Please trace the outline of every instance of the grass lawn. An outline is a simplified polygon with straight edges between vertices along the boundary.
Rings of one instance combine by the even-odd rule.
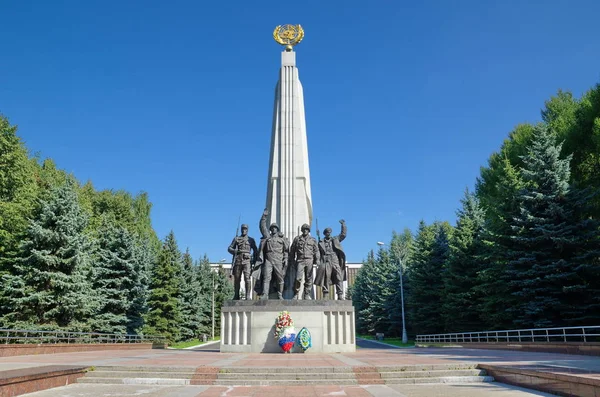
[[[177,349],[181,349],[193,346],[199,345],[205,343],[197,339],[193,339],[191,340],[179,342],[169,346],[169,347]],[[214,341],[219,340],[219,338],[215,338]],[[208,343],[212,340],[209,338]]]
[[[397,337],[395,338],[389,337],[391,338],[385,338],[384,336],[384,340],[380,341],[379,342],[383,343],[400,347],[414,347],[415,344],[413,340],[409,340],[406,344],[402,343],[402,338]],[[375,336],[369,335],[357,335],[357,338],[360,338],[368,340],[376,340]]]

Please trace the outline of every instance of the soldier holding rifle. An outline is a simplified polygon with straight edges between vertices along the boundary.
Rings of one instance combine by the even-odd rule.
[[[258,252],[254,238],[248,236],[248,224],[242,224],[240,229],[241,235],[235,237],[228,248],[228,252],[233,255],[232,268],[231,273],[234,278],[234,300],[240,300],[240,291],[242,272],[244,276],[246,300],[251,300],[251,270],[253,265],[256,260]]]

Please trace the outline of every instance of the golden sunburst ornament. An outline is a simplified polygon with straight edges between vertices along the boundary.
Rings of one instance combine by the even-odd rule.
[[[285,46],[286,51],[292,51],[293,47],[301,42],[304,36],[304,31],[300,25],[295,25],[288,24],[284,25],[280,25],[276,27],[273,33],[273,37],[276,42],[280,44]]]

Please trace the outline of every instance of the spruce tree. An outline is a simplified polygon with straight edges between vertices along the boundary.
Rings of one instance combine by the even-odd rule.
[[[37,198],[38,190],[36,182],[36,165],[34,159],[29,159],[26,147],[17,134],[17,127],[10,124],[8,120],[0,114],[0,282],[3,275],[13,274],[15,265],[18,260],[20,242],[24,240],[28,224],[28,219],[31,218],[37,206]],[[4,289],[0,289],[0,317],[11,311],[9,298],[4,293]]]
[[[221,309],[224,302],[228,300],[232,299],[234,293],[233,284],[230,280],[227,270],[226,272],[222,265],[219,265],[217,272],[215,275],[215,334],[220,333],[221,317]]]
[[[467,189],[461,202],[462,208],[457,211],[457,224],[449,245],[450,250],[444,280],[446,296],[443,302],[443,309],[446,331],[451,332],[470,331],[479,330],[483,327],[479,314],[480,296],[478,290],[478,286],[481,256],[483,248],[481,240],[485,219],[485,214],[479,204],[478,198]]]
[[[386,282],[388,290],[392,291],[391,297],[386,298],[385,307],[389,324],[388,334],[402,336],[402,303],[400,285],[400,270],[399,266],[402,266],[403,286],[405,311],[407,306],[407,295],[410,287],[407,278],[406,266],[411,260],[413,249],[414,240],[411,230],[407,228],[400,234],[394,232],[390,245],[390,255],[393,270]],[[407,322],[407,330],[410,328]]]
[[[199,303],[201,303],[199,285],[194,267],[193,261],[188,248],[182,257],[182,269],[180,278],[182,283],[180,293],[180,302],[182,318],[181,331],[180,339],[184,340],[189,340],[199,336],[202,309]]]
[[[421,221],[415,242],[415,251],[409,268],[408,279],[410,283],[410,291],[409,300],[410,304],[411,324],[416,334],[430,334],[442,332],[444,328],[441,305],[445,296],[443,279],[449,252],[448,239],[451,228],[450,224],[437,222],[430,226]]]
[[[518,213],[520,206],[518,199],[518,193],[524,186],[519,170],[512,165],[509,160],[505,159],[500,170],[499,180],[496,187],[497,193],[495,204],[486,208],[486,219],[482,234],[481,269],[478,275],[478,280],[475,292],[481,297],[480,316],[486,329],[508,329],[513,327],[513,316],[506,309],[516,304],[516,297],[510,294],[509,286],[506,279],[505,272],[507,264],[507,253],[512,247],[513,230],[511,226],[512,218]]]
[[[597,265],[588,254],[582,262],[581,255],[590,249],[588,242],[597,245],[597,223],[590,220],[579,221],[574,211],[578,193],[570,190],[569,182],[571,157],[561,158],[561,144],[555,144],[554,138],[545,126],[539,125],[527,155],[523,157],[524,166],[522,172],[526,185],[519,193],[520,213],[512,219],[512,248],[508,253],[508,261],[506,269],[506,279],[513,295],[518,299],[517,304],[508,309],[514,316],[516,325],[520,327],[538,327],[561,326],[571,318],[582,317],[584,308],[575,298],[585,293],[587,281],[581,276],[597,274]]]
[[[116,333],[126,333],[129,320],[127,314],[132,303],[130,295],[137,279],[135,259],[135,248],[133,236],[124,228],[116,225],[114,219],[105,215],[99,233],[97,254],[93,272],[93,283],[94,295],[98,300],[98,306],[93,319],[94,329],[99,332]]]
[[[371,276],[372,286],[376,292],[370,299],[370,310],[372,314],[372,322],[370,326],[372,332],[397,335],[398,329],[393,327],[390,322],[389,311],[389,304],[398,290],[398,284],[389,282],[397,276],[397,264],[393,260],[389,250],[381,248],[378,252],[375,262],[374,271]]]
[[[180,292],[179,272],[181,268],[181,254],[178,248],[174,233],[171,231],[165,239],[152,272],[150,286],[150,293],[148,301],[148,312],[146,317],[145,334],[155,334],[165,336],[169,341],[173,342],[179,340],[181,320],[181,310],[179,298]]]
[[[373,334],[375,331],[375,325],[376,320],[374,316],[372,304],[374,298],[378,291],[374,282],[374,276],[377,270],[377,264],[375,258],[374,252],[370,251],[366,260],[364,260],[360,269],[359,269],[351,289],[352,300],[356,311],[356,323],[357,333],[362,335]]]
[[[73,180],[69,178],[64,185],[52,189],[49,200],[42,203],[41,211],[30,223],[25,240],[22,245],[22,257],[15,267],[15,273],[5,278],[5,286],[11,298],[12,311],[7,317],[10,323],[21,322],[48,328],[61,327],[73,330],[85,330],[89,328],[87,322],[91,313],[92,305],[89,280],[90,270],[90,255],[91,243],[88,235],[83,232],[87,223],[87,217],[80,209]]]
[[[144,317],[148,310],[148,304],[150,277],[151,270],[154,268],[156,257],[153,247],[153,242],[150,238],[142,236],[135,238],[134,251],[134,273],[133,286],[129,293],[129,299],[131,303],[127,312],[127,333],[134,334],[141,332],[144,324]]]
[[[195,267],[196,273],[196,279],[198,283],[198,292],[199,302],[198,304],[200,312],[200,325],[198,331],[199,335],[205,334],[210,335],[212,327],[212,320],[211,316],[212,312],[212,298],[213,280],[214,274],[210,266],[210,261],[206,254],[199,260],[197,266]]]

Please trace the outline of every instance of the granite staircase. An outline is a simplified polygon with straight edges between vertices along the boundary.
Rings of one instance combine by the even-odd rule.
[[[341,385],[452,383],[465,383],[490,382],[494,380],[485,371],[472,364],[444,364],[442,365],[414,365],[367,367],[353,367],[349,366],[337,367],[228,367],[221,368],[211,367],[158,367],[146,366],[142,367],[116,366],[96,367],[87,372],[86,376],[78,379],[78,383],[117,384],[201,385],[251,386],[258,385]]]

